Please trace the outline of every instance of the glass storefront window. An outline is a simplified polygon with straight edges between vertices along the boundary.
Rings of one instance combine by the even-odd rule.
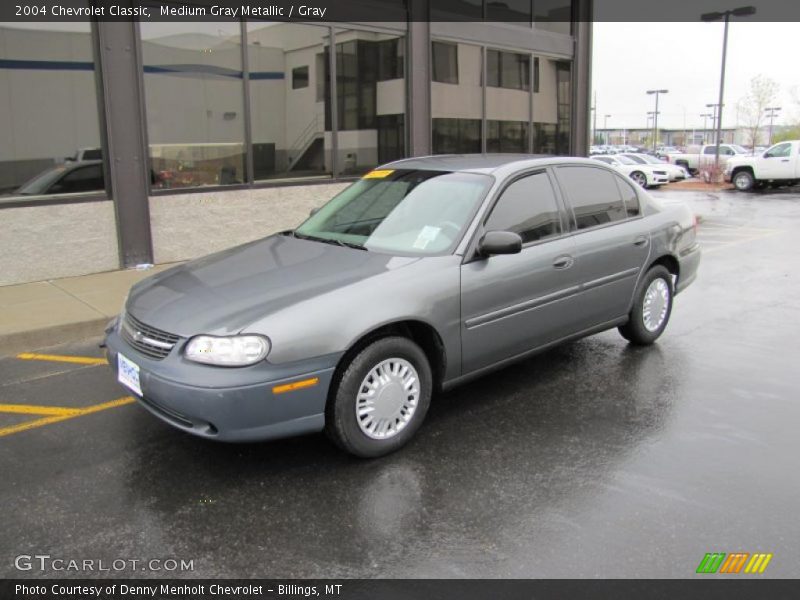
[[[487,152],[500,153],[524,153],[528,152],[528,121],[513,121],[487,120]]]
[[[537,57],[534,64],[538,76],[538,85],[534,84],[533,119],[534,123],[533,152],[545,154],[567,154],[569,150],[570,93],[569,82],[569,63],[544,57]],[[564,75],[565,67],[567,75],[565,82]]]
[[[405,157],[405,124],[406,102],[405,69],[405,38],[394,35],[360,30],[337,31],[335,44],[337,109],[338,116],[337,163],[339,174],[346,176],[362,174],[379,164]],[[325,121],[330,127],[330,113]]]
[[[215,185],[241,184],[247,181],[245,166],[243,78],[240,29],[237,23],[223,22],[215,23],[140,22],[150,166],[155,174],[155,188],[182,188]]]
[[[303,177],[329,177],[332,172],[332,141],[330,125],[326,127],[326,112],[329,108],[327,51],[329,31],[327,27],[291,23],[261,22],[247,22],[247,50],[249,77],[250,114],[254,180],[259,181]]]
[[[7,197],[102,192],[105,187],[102,164],[101,139],[97,96],[96,73],[90,23],[0,23],[0,121],[0,200]]]
[[[434,75],[431,85],[432,131],[432,149],[434,153],[473,153],[481,151],[481,122],[483,115],[482,66],[482,48],[476,45],[457,43],[434,42],[432,43]],[[454,64],[456,78],[453,83],[452,77],[442,77],[442,70],[436,71],[438,47],[439,56],[448,56],[447,60],[441,60],[438,64],[450,66],[445,70],[450,75]]]
[[[568,154],[570,150],[571,108],[571,63],[564,61],[557,61],[556,66],[557,90],[557,127],[556,154]]]
[[[432,81],[442,83],[459,84],[458,63],[458,46],[455,44],[434,41],[432,44]]]

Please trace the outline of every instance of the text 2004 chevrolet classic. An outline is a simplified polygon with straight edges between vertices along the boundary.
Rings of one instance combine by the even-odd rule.
[[[592,160],[498,155],[411,158],[377,168],[336,196],[298,227],[167,270],[133,286],[122,314],[107,327],[107,353],[120,382],[132,391],[150,412],[184,431],[220,441],[254,441],[325,430],[339,446],[361,457],[378,456],[399,448],[411,438],[423,422],[432,394],[561,342],[616,327],[632,344],[650,344],[662,334],[669,320],[674,296],[694,280],[700,258],[694,215],[683,205],[662,205],[613,169]]]

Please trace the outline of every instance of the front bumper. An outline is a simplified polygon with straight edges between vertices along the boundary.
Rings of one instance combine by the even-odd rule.
[[[149,412],[175,427],[202,437],[231,442],[260,441],[320,431],[324,426],[324,413],[328,392],[339,355],[331,355],[284,365],[272,365],[265,361],[250,367],[233,368],[209,366],[187,361],[181,354],[187,339],[182,339],[164,360],[153,360],[141,354],[118,335],[116,327],[113,323],[106,331],[106,352],[109,364],[117,373],[117,354],[121,353],[138,365],[142,398],[132,394]],[[319,380],[315,385],[278,394],[273,392],[273,387],[313,378]]]

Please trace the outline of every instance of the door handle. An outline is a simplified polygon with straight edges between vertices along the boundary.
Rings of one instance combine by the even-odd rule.
[[[647,245],[649,241],[648,237],[644,236],[640,236],[635,239],[633,243],[636,246],[642,247]]]
[[[567,269],[574,265],[574,257],[567,255],[563,255],[556,258],[553,262],[553,267],[556,269]]]
[[[781,162],[790,162],[789,159],[782,159]]]

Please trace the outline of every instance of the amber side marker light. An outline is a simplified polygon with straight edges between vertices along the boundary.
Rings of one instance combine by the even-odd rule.
[[[319,383],[319,379],[316,377],[285,384],[279,385],[272,388],[273,394],[280,394],[315,386]]]

